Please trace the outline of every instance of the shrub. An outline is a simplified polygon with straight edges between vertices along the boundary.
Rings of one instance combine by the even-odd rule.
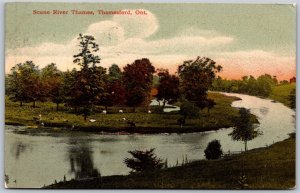
[[[132,158],[125,158],[124,162],[126,165],[128,167],[132,169],[132,172],[141,172],[150,171],[156,169],[161,169],[163,166],[164,165],[161,159],[157,158],[154,153],[155,148],[152,148],[152,149],[144,151],[137,151],[139,150],[131,151],[127,151],[134,157]]]
[[[205,153],[205,157],[209,160],[217,159],[220,158],[223,152],[222,153],[221,145],[219,141],[220,140],[214,140],[210,142],[209,142],[204,152]]]

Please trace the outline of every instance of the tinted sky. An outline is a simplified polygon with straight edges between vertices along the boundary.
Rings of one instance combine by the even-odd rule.
[[[296,9],[291,5],[275,5],[183,4],[71,4],[53,3],[49,4],[33,3],[15,3],[6,5],[6,72],[8,73],[11,67],[18,63],[30,60],[42,67],[52,62],[56,63],[61,70],[71,69],[76,66],[72,63],[72,56],[78,52],[76,36],[80,33],[94,35],[100,47],[101,65],[107,67],[114,63],[123,66],[145,56],[158,68],[169,68],[171,72],[175,72],[177,68],[184,60],[195,59],[197,55],[210,57],[224,67],[221,76],[228,78],[238,78],[242,76],[251,74],[257,76],[264,73],[275,75],[280,79],[288,79],[296,73],[295,55],[296,45]],[[132,9],[133,15],[128,16],[120,15],[98,15],[95,10],[127,10]],[[69,15],[32,15],[33,10],[65,10],[69,11]],[[70,15],[70,10],[80,10],[95,11],[95,15]],[[148,14],[143,16],[134,14],[136,9],[145,10]]]

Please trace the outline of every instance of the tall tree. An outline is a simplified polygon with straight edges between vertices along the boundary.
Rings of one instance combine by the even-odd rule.
[[[183,64],[178,67],[178,72],[180,80],[180,85],[183,97],[189,101],[195,103],[198,107],[203,108],[207,107],[206,106],[207,92],[213,81],[217,73],[221,71],[222,67],[216,64],[216,62],[209,58],[203,57],[197,57],[196,60],[185,61]]]
[[[64,100],[63,80],[63,75],[61,71],[57,69],[57,68],[56,64],[52,63],[48,65],[41,70],[41,75],[44,92],[44,96],[49,99],[56,104],[56,108],[57,112],[59,108],[59,104],[63,102]]]
[[[35,107],[35,103],[36,101],[41,99],[42,93],[42,89],[39,72],[40,74],[40,72],[37,66],[31,61],[27,61],[24,63],[20,63],[11,68],[11,72],[8,76],[8,93],[13,101],[19,101],[21,107],[23,104],[23,102],[33,102],[33,107]]]
[[[109,79],[113,81],[114,80],[120,80],[122,76],[122,74],[121,70],[117,64],[113,64],[109,67],[108,71],[109,75]]]
[[[115,64],[114,64],[109,68],[108,73],[107,80],[105,86],[105,91],[100,100],[99,104],[105,106],[106,111],[108,111],[107,107],[117,105],[121,105],[125,104],[125,91],[124,86],[122,80],[122,73],[120,68]]]
[[[67,71],[63,73],[63,85],[64,97],[64,101],[65,101],[67,106],[76,108],[75,109],[75,112],[77,112],[77,108],[76,104],[77,104],[76,98],[72,96],[72,91],[75,84],[78,72],[77,71],[74,67],[72,70],[72,71],[67,70]]]
[[[139,60],[135,60],[134,63],[128,65],[124,67],[123,76],[123,80],[126,92],[126,102],[128,106],[133,107],[134,112],[137,106],[139,106],[144,103],[148,103],[150,100],[150,94],[152,85],[153,77],[153,73],[155,72],[155,68],[147,58],[144,58]]]
[[[99,104],[105,106],[106,111],[108,111],[108,107],[113,106],[117,106],[124,105],[125,103],[125,89],[123,85],[121,80],[115,80],[113,81],[107,81],[105,87],[105,91],[100,100]]]
[[[239,141],[243,141],[245,145],[245,151],[247,151],[247,142],[257,137],[257,136],[263,134],[255,128],[251,121],[251,116],[250,111],[244,108],[241,108],[239,111],[239,116],[235,121],[234,119],[235,125],[235,127],[234,127],[232,132],[229,134],[232,138],[234,140]]]
[[[179,86],[179,79],[177,76],[169,74],[168,70],[164,69],[159,69],[158,72],[159,79],[158,92],[156,96],[158,100],[162,101],[163,105],[162,106],[162,111],[164,108],[166,103],[172,104],[172,103],[176,102],[180,95]]]
[[[77,38],[79,41],[80,52],[72,57],[74,57],[73,63],[74,63],[80,66],[82,70],[87,69],[91,67],[96,67],[96,64],[100,63],[100,57],[94,54],[97,53],[99,50],[99,45],[95,42],[95,38],[92,36],[79,34],[79,37]]]
[[[210,114],[210,109],[212,109],[216,104],[216,102],[212,99],[208,98],[206,101],[206,105],[208,114]]]
[[[275,84],[272,76],[268,74],[266,74],[259,76],[257,79],[257,83],[258,87],[257,89],[259,93],[260,96],[268,97],[271,93],[272,89],[272,86],[276,85]]]
[[[91,36],[79,34],[78,38],[79,42],[80,52],[76,55],[74,55],[74,60],[73,62],[81,67],[80,71],[77,72],[76,80],[72,88],[70,93],[73,101],[77,102],[72,104],[77,106],[75,108],[79,107],[84,117],[84,120],[86,120],[88,115],[92,112],[95,101],[99,100],[99,99],[104,91],[105,79],[106,73],[106,69],[96,66],[96,65],[100,63],[100,57],[96,55],[99,50],[99,47],[97,43],[95,43],[95,37]]]
[[[186,100],[184,100],[181,102],[180,111],[179,113],[182,115],[182,118],[178,119],[178,123],[179,123],[181,127],[185,124],[186,120],[186,118],[195,118],[199,117],[200,108],[196,105],[193,103]]]

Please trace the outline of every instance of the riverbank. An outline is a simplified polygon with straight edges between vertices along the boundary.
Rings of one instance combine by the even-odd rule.
[[[272,89],[272,92],[269,97],[269,98],[274,100],[280,102],[289,107],[291,107],[290,103],[289,96],[292,90],[296,88],[296,84],[294,83],[290,84],[274,86]]]
[[[205,160],[195,161],[182,166],[165,169],[144,174],[133,174],[125,176],[106,176],[101,179],[97,179],[82,181],[77,181],[73,180],[50,185],[46,187],[51,189],[70,188],[74,189],[79,188],[94,188],[113,189],[118,188],[122,189],[147,188],[153,188],[157,189],[164,188],[205,189],[240,189],[238,180],[242,173],[245,173],[247,188],[252,189],[293,189],[295,186],[295,134],[291,134],[290,138],[267,147],[255,149],[243,153],[212,161]]]
[[[238,116],[238,109],[231,107],[231,103],[240,98],[227,96],[217,93],[209,93],[209,98],[213,99],[216,103],[215,107],[208,112],[207,109],[203,109],[199,118],[191,119],[187,119],[185,125],[181,128],[177,121],[181,116],[178,112],[162,113],[157,111],[158,107],[142,108],[137,109],[137,113],[132,113],[129,108],[124,108],[123,106],[124,113],[118,113],[117,108],[110,108],[109,111],[115,113],[102,114],[100,108],[100,111],[88,117],[88,121],[84,121],[83,117],[70,112],[62,107],[57,112],[55,104],[47,102],[43,103],[37,103],[38,108],[33,108],[28,104],[22,107],[19,106],[19,103],[10,101],[6,97],[5,124],[10,125],[14,125],[29,126],[27,132],[54,131],[63,131],[67,132],[72,131],[103,132],[114,133],[118,132],[133,133],[175,133],[200,132],[214,130],[221,128],[226,128],[234,126],[232,120]],[[43,127],[37,126],[40,115],[44,126]],[[135,127],[131,127],[128,123],[128,121],[135,122]],[[258,122],[255,116],[253,114],[253,122]],[[153,112],[151,114],[147,113],[149,109]],[[91,120],[96,120],[93,122],[89,121]]]

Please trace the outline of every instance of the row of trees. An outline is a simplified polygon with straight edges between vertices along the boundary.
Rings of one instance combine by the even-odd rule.
[[[212,85],[212,90],[222,91],[227,92],[231,92],[242,93],[259,96],[263,96],[266,97],[270,95],[272,90],[272,86],[276,85],[278,84],[278,80],[274,77],[268,74],[260,75],[257,79],[250,75],[251,76],[245,76],[240,80],[231,80],[223,79],[219,77],[215,79]],[[283,85],[286,82],[282,82]]]
[[[85,120],[93,109],[95,105],[105,106],[106,110],[110,106],[125,106],[132,107],[134,112],[136,107],[141,106],[147,106],[150,102],[151,98],[150,93],[153,86],[153,78],[156,71],[150,60],[146,58],[135,60],[132,64],[128,64],[121,70],[118,66],[114,64],[107,70],[99,65],[101,59],[97,54],[100,49],[93,36],[79,34],[78,41],[79,53],[75,55],[73,63],[80,67],[79,71],[75,69],[71,71],[61,72],[53,62],[40,70],[31,60],[18,64],[11,69],[11,73],[7,76],[6,85],[6,92],[12,100],[20,102],[20,107],[25,102],[32,102],[34,108],[36,101],[51,101],[57,104],[57,111],[59,108],[59,104],[64,103],[78,113],[83,113]],[[221,69],[213,60],[203,57],[199,57],[195,60],[186,61],[178,67],[178,76],[169,74],[167,69],[157,69],[158,82],[157,91],[158,89],[157,99],[163,101],[162,110],[166,103],[174,103],[179,99],[185,102],[186,106],[195,106],[198,110],[215,104],[213,101],[207,98],[207,92],[213,81],[216,75]],[[183,112],[184,118],[188,117],[188,113]]]

